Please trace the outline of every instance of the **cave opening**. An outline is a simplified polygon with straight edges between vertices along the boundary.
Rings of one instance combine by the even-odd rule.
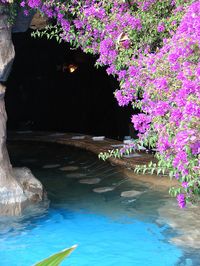
[[[7,82],[6,105],[8,116],[8,130],[26,130],[49,131],[71,132],[94,135],[102,135],[116,139],[123,139],[124,136],[131,134],[130,125],[131,107],[121,108],[118,105],[113,93],[119,86],[117,80],[113,77],[108,76],[104,68],[96,69],[94,66],[96,58],[94,56],[88,55],[79,50],[75,50],[71,48],[65,43],[58,44],[55,40],[39,39],[31,37],[31,29],[24,33],[17,33],[13,34],[13,39],[16,55],[11,73]]]

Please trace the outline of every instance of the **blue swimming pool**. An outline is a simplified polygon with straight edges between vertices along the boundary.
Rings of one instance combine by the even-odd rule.
[[[162,224],[157,223],[158,214],[157,210],[166,200],[166,194],[159,192],[155,192],[146,186],[126,178],[118,168],[107,163],[101,162],[92,154],[81,150],[60,145],[36,143],[32,146],[30,142],[10,143],[9,149],[12,153],[12,158],[13,165],[30,167],[33,172],[42,182],[45,186],[50,200],[49,208],[42,204],[27,209],[23,216],[15,218],[0,218],[0,266],[30,266],[51,254],[78,243],[78,247],[74,252],[62,265],[81,266],[188,266],[198,266],[199,256],[195,250],[186,250],[171,243],[170,238],[178,233],[164,223]],[[98,178],[99,182],[94,184],[80,183],[83,178],[87,179]],[[140,192],[137,196],[123,197],[121,192],[134,191]],[[98,193],[95,189],[112,187],[110,191]]]

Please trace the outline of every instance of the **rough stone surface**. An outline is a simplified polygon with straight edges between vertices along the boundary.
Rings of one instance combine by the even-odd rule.
[[[35,30],[36,29],[40,29],[38,30],[45,28],[48,24],[48,18],[44,16],[42,16],[38,11],[33,17],[32,22],[31,20],[30,28]]]
[[[31,173],[27,168],[13,170],[9,157],[6,146],[6,126],[7,116],[5,108],[4,98],[5,92],[5,87],[0,83],[0,211],[0,215],[17,215],[21,214],[24,208],[30,203],[41,201],[44,197],[45,193],[44,192],[41,184]],[[14,58],[15,53],[11,37],[11,28],[8,22],[8,16],[6,12],[4,7],[0,5],[0,82],[4,81],[6,81],[10,72]]]
[[[43,186],[41,182],[37,179],[34,176],[30,170],[30,169],[29,169],[25,167],[21,168],[13,168],[14,174],[17,180],[21,185],[23,189],[25,195],[29,201],[36,202],[42,201],[45,198],[46,194],[43,188]]]
[[[5,108],[4,97],[5,87],[3,87],[0,83],[0,93],[1,91],[0,98],[0,203],[4,204],[9,203],[24,201],[25,199],[21,185],[15,180],[11,165],[7,151],[6,144],[6,125],[7,117]],[[14,196],[15,198],[17,200],[14,200]]]
[[[15,53],[14,48],[11,37],[11,28],[8,23],[7,21],[8,17],[3,11],[0,6],[0,81],[6,81],[10,72],[12,64],[14,59]]]
[[[25,168],[14,168],[13,171],[15,178],[14,180],[16,181],[15,188],[13,187],[9,188],[3,187],[3,189],[1,187],[0,196],[0,215],[6,216],[10,216],[21,215],[24,209],[30,205],[43,201],[47,200],[47,198],[46,191],[44,190],[42,185],[40,181],[35,178],[29,169],[24,167]],[[4,190],[5,197],[2,197],[2,191]]]
[[[22,204],[26,201],[26,197],[24,194],[22,186],[18,182],[14,177],[13,169],[8,156],[6,145],[6,125],[7,117],[5,107],[4,98],[5,92],[5,88],[0,82],[0,214],[5,215],[9,214],[14,215],[21,212]],[[6,81],[10,71],[14,57],[15,55],[11,37],[11,29],[7,21],[8,17],[4,10],[0,5],[0,81]]]

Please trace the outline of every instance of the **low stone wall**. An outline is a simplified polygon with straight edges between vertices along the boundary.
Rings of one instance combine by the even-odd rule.
[[[63,133],[41,132],[31,132],[27,133],[25,132],[9,132],[9,140],[23,140],[34,141],[51,142],[60,144],[73,146],[79,148],[92,152],[97,155],[101,152],[105,152],[115,148],[111,145],[122,145],[123,143],[119,141],[111,139],[106,138],[101,141],[94,141],[91,136],[85,134],[83,139],[74,139],[73,137],[77,135],[72,133]],[[123,171],[125,175],[140,182],[148,183],[152,188],[160,190],[167,189],[178,184],[177,180],[170,180],[169,176],[145,175],[138,175],[134,173],[134,169],[136,165],[146,164],[155,159],[153,155],[143,152],[137,152],[138,157],[130,158],[120,158],[122,159],[114,158],[109,158],[108,161],[113,164],[122,167]]]

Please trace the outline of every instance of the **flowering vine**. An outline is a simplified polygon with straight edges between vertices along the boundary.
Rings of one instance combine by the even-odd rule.
[[[180,208],[185,207],[187,201],[195,202],[199,200],[200,190],[200,64],[199,60],[200,52],[200,1],[190,0],[134,0],[117,0],[111,1],[101,0],[70,0],[66,1],[50,0],[45,1],[39,0],[18,0],[18,6],[24,9],[27,15],[29,9],[38,9],[50,19],[56,19],[57,24],[49,27],[50,31],[45,31],[48,37],[54,36],[59,40],[69,42],[72,46],[81,48],[84,52],[98,55],[97,66],[107,66],[107,74],[116,76],[120,84],[120,89],[115,92],[115,96],[120,106],[131,104],[133,108],[137,108],[141,112],[131,118],[133,125],[138,132],[139,143],[157,150],[156,154],[158,173],[167,170],[171,178],[175,178],[181,183],[179,188],[171,188],[170,192],[176,197]],[[17,4],[7,0],[0,0],[1,4],[8,5]],[[147,168],[153,168],[151,164]]]

